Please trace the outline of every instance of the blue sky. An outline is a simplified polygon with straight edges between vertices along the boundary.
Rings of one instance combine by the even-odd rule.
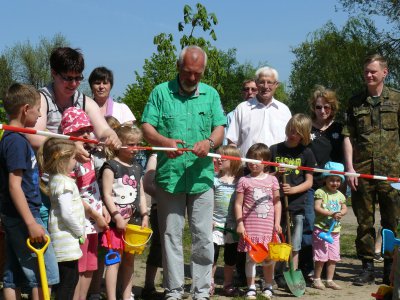
[[[128,84],[134,83],[134,70],[141,72],[144,61],[154,52],[153,37],[161,32],[172,33],[177,43],[181,35],[178,34],[177,25],[183,18],[183,6],[188,4],[194,7],[197,2],[201,2],[209,12],[215,12],[219,22],[215,29],[218,39],[214,44],[220,49],[225,50],[236,47],[239,63],[249,62],[257,66],[259,62],[266,62],[277,69],[280,75],[280,81],[287,82],[291,69],[291,63],[294,57],[290,50],[306,40],[308,34],[320,28],[330,20],[340,27],[347,21],[348,14],[340,10],[336,11],[337,1],[331,0],[282,0],[278,1],[264,0],[241,1],[237,0],[209,0],[205,1],[157,0],[146,1],[132,0],[117,0],[113,1],[95,0],[49,0],[31,1],[13,0],[2,2],[2,16],[0,20],[0,53],[6,48],[28,40],[34,45],[42,37],[51,38],[57,33],[64,35],[74,48],[81,48],[85,58],[86,67],[84,73],[86,79],[95,67],[103,65],[113,70],[115,79],[114,87],[112,91],[113,96],[122,96]],[[381,19],[377,19],[377,28],[383,28],[387,24]]]

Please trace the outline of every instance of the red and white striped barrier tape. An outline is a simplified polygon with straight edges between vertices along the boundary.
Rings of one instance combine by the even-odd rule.
[[[251,159],[233,156],[222,155],[214,153],[207,153],[208,157],[225,159],[245,162],[247,163],[262,164],[270,166],[287,168],[292,169],[297,169],[312,172],[323,173],[327,173],[347,176],[348,177],[357,177],[361,178],[385,181],[400,182],[400,178],[376,175],[345,172],[300,166],[298,166],[281,163]],[[100,144],[101,142],[91,139],[87,139],[54,133],[27,128],[23,128],[2,124],[0,124],[0,130],[12,131],[30,134],[36,134],[49,137],[54,137],[63,139],[67,139],[75,141],[80,141],[85,143]],[[168,147],[146,146],[136,146],[132,147],[125,147],[134,150],[168,151],[181,151],[188,152],[193,151],[193,149],[187,148],[172,148]]]

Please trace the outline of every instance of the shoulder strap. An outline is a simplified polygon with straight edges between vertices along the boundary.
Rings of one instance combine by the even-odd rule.
[[[83,111],[87,111],[85,110],[86,104],[86,98],[85,94],[83,94],[83,98],[82,107],[83,105],[82,109]]]
[[[41,90],[39,90],[39,93],[43,95],[46,101],[47,107],[47,115],[49,112],[49,104],[48,99],[44,92]]]

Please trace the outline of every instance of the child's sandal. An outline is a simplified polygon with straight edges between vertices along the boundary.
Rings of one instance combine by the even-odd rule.
[[[314,279],[312,284],[311,286],[316,289],[323,290],[325,290],[325,285],[323,284],[321,279]]]
[[[326,282],[326,287],[329,288],[336,290],[340,290],[343,288],[337,284],[332,280]]]
[[[257,299],[257,294],[255,289],[249,288],[251,289],[248,289],[246,294],[245,299],[247,299],[252,300]]]

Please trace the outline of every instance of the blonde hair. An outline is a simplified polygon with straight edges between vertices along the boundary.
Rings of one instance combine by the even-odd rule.
[[[76,150],[75,145],[73,141],[51,137],[44,142],[40,148],[38,152],[38,160],[41,171],[50,174],[66,174],[69,172],[67,170],[69,161],[72,156],[75,155]]]
[[[240,150],[237,148],[231,145],[225,145],[219,147],[216,152],[217,153],[221,155],[239,157],[240,159]],[[232,174],[237,178],[243,175],[243,166],[241,161],[239,160],[230,160],[230,167],[229,169],[231,173]]]
[[[292,116],[292,117],[288,122],[286,126],[285,132],[287,137],[291,132],[295,132],[300,135],[301,139],[301,144],[305,146],[307,146],[311,141],[311,132],[312,122],[310,118],[303,114],[299,113]]]
[[[381,55],[376,53],[377,54],[373,54],[366,57],[364,61],[364,67],[369,64],[374,62],[377,61],[379,62],[381,68],[383,69],[388,68],[388,64],[386,58]]]
[[[105,116],[105,119],[107,123],[110,127],[110,128],[114,130],[114,131],[121,126],[121,124],[115,117],[111,116]]]
[[[126,145],[127,140],[133,137],[133,138],[139,142],[141,142],[143,137],[143,133],[142,133],[141,129],[135,126],[134,127],[130,126],[119,126],[115,131],[117,135],[122,143],[122,145]],[[118,150],[116,149],[112,149],[114,150],[108,149],[110,150],[106,152],[107,159],[112,159],[117,156],[118,156]]]
[[[322,98],[330,105],[331,109],[331,111],[329,117],[330,120],[334,118],[339,109],[339,104],[335,91],[328,89],[321,85],[316,85],[308,102],[310,107],[312,120],[316,119],[315,107],[317,99],[321,97]]]

